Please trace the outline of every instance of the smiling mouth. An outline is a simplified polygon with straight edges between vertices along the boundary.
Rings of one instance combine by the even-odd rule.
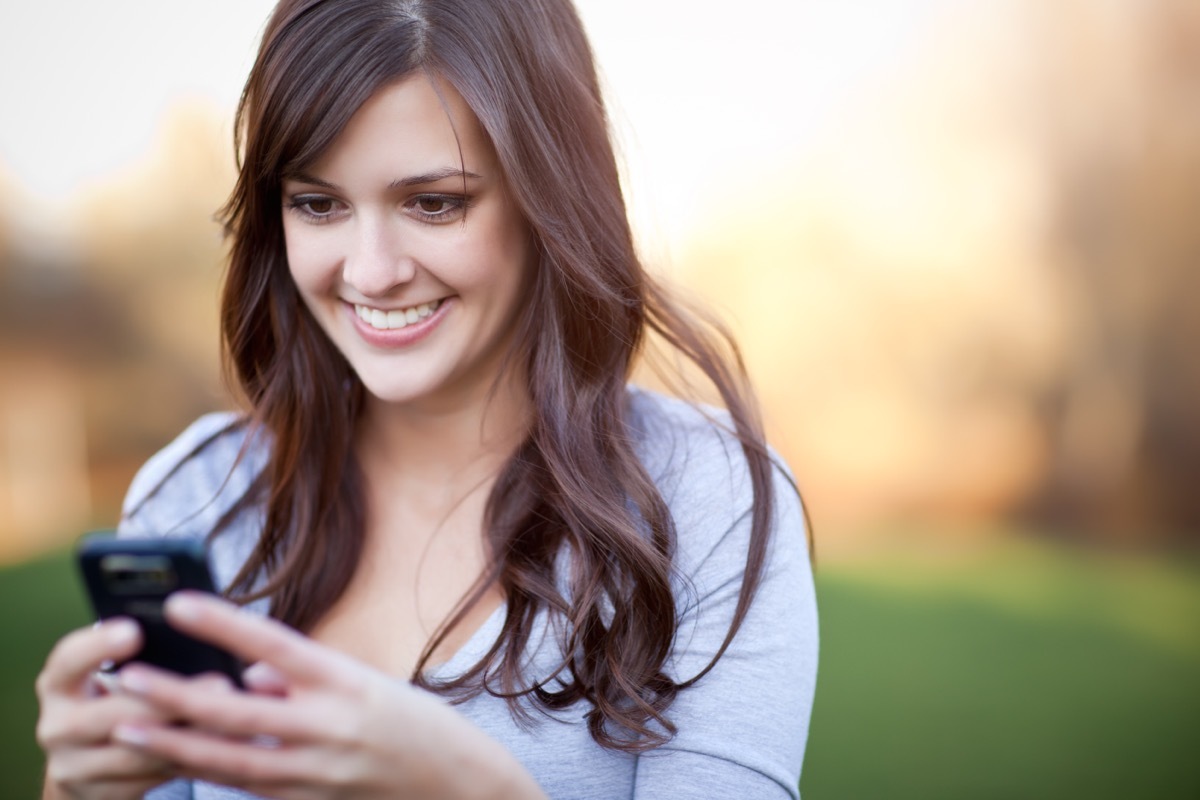
[[[388,330],[399,329],[419,322],[433,315],[444,301],[440,299],[430,303],[425,303],[407,308],[387,311],[358,304],[354,304],[355,313],[363,322],[378,330]]]

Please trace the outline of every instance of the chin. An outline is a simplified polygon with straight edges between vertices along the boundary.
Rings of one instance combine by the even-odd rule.
[[[401,406],[414,403],[430,395],[429,393],[410,385],[397,385],[393,383],[367,380],[363,380],[362,383],[369,398],[384,404]]]

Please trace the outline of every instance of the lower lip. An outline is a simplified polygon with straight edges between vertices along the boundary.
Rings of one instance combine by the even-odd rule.
[[[352,304],[346,304],[347,311],[356,331],[363,340],[375,347],[390,349],[407,347],[416,344],[431,335],[448,313],[453,303],[453,298],[448,298],[443,300],[433,314],[415,323],[411,323],[402,328],[383,330],[375,328],[361,319]]]

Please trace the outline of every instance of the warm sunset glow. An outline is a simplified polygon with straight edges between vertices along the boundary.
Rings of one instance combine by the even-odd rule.
[[[1173,466],[1145,467],[1143,446],[1157,424],[1179,431],[1190,404],[1154,398],[1182,396],[1144,383],[1186,373],[1154,347],[1196,338],[1170,302],[1188,294],[1186,281],[1195,203],[1188,200],[1200,146],[1194,87],[1197,15],[1189,5],[1013,0],[760,4],[578,0],[609,92],[634,223],[648,263],[716,304],[739,335],[765,404],[773,441],[792,463],[819,524],[861,522],[900,514],[985,519],[1034,505],[1116,525],[1156,506]],[[90,520],[111,520],[132,468],[195,414],[226,402],[217,381],[216,298],[222,247],[212,216],[232,181],[229,121],[271,0],[223,0],[185,6],[151,0],[116,0],[110,3],[26,4],[0,24],[0,261],[23,298],[0,331],[0,560],[61,541]],[[72,477],[70,498],[38,517],[36,481],[59,470]],[[83,336],[46,337],[41,314],[79,318]],[[121,400],[135,385],[158,399],[138,420],[129,419]],[[24,432],[31,416],[58,438],[34,453]],[[66,392],[88,400],[41,402]]]

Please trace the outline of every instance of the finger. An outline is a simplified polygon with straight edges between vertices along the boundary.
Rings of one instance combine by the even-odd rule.
[[[354,670],[354,662],[346,657],[320,646],[277,621],[243,612],[231,603],[203,593],[181,591],[170,596],[164,605],[166,616],[171,625],[183,632],[221,647],[248,662],[266,661],[288,678],[307,683],[327,683],[334,680],[348,668]]]
[[[228,686],[198,679],[187,679],[135,663],[123,669],[119,679],[122,690],[135,694],[156,708],[160,715],[209,731],[232,737],[248,739],[265,736],[287,741],[310,740],[321,735],[320,730],[328,724],[327,715],[314,712],[311,704],[305,709],[298,708],[275,697],[250,694],[231,690]]]
[[[121,744],[111,744],[106,746],[81,748],[57,756],[48,764],[47,777],[53,782],[63,784],[96,782],[101,781],[145,781],[153,785],[172,777],[174,773],[174,766],[167,760],[158,755]]]
[[[114,693],[118,690],[116,674],[108,669],[103,668],[99,670],[90,672],[85,680],[83,692],[84,696],[90,698],[103,697]]]
[[[136,778],[126,779],[78,781],[78,783],[85,784],[89,797],[104,798],[142,798],[150,791],[179,776],[173,774],[168,776],[143,779]],[[53,782],[59,787],[59,793],[51,796],[75,797],[69,788],[70,782]]]
[[[192,685],[207,691],[235,692],[236,688],[229,677],[220,673],[208,672],[189,678],[188,682]]]
[[[36,732],[37,738],[42,747],[48,750],[65,746],[85,746],[109,743],[113,728],[119,723],[129,721],[163,722],[169,719],[159,709],[136,697],[125,695],[111,695],[88,702],[84,705],[75,704],[58,713],[48,714],[39,721]]]
[[[44,699],[52,693],[80,690],[92,672],[98,669],[104,662],[122,660],[135,654],[141,646],[141,633],[136,623],[127,618],[116,618],[104,622],[99,625],[73,631],[61,639],[52,650],[36,683],[37,695]]]
[[[265,662],[257,662],[246,669],[242,676],[243,683],[247,690],[255,693],[280,697],[288,696],[289,687],[286,677],[273,667]]]
[[[114,733],[115,738],[123,744],[174,764],[180,774],[226,784],[240,785],[255,784],[270,786],[299,783],[321,783],[322,778],[314,759],[304,750],[272,747],[215,736],[196,729],[122,725]]]

